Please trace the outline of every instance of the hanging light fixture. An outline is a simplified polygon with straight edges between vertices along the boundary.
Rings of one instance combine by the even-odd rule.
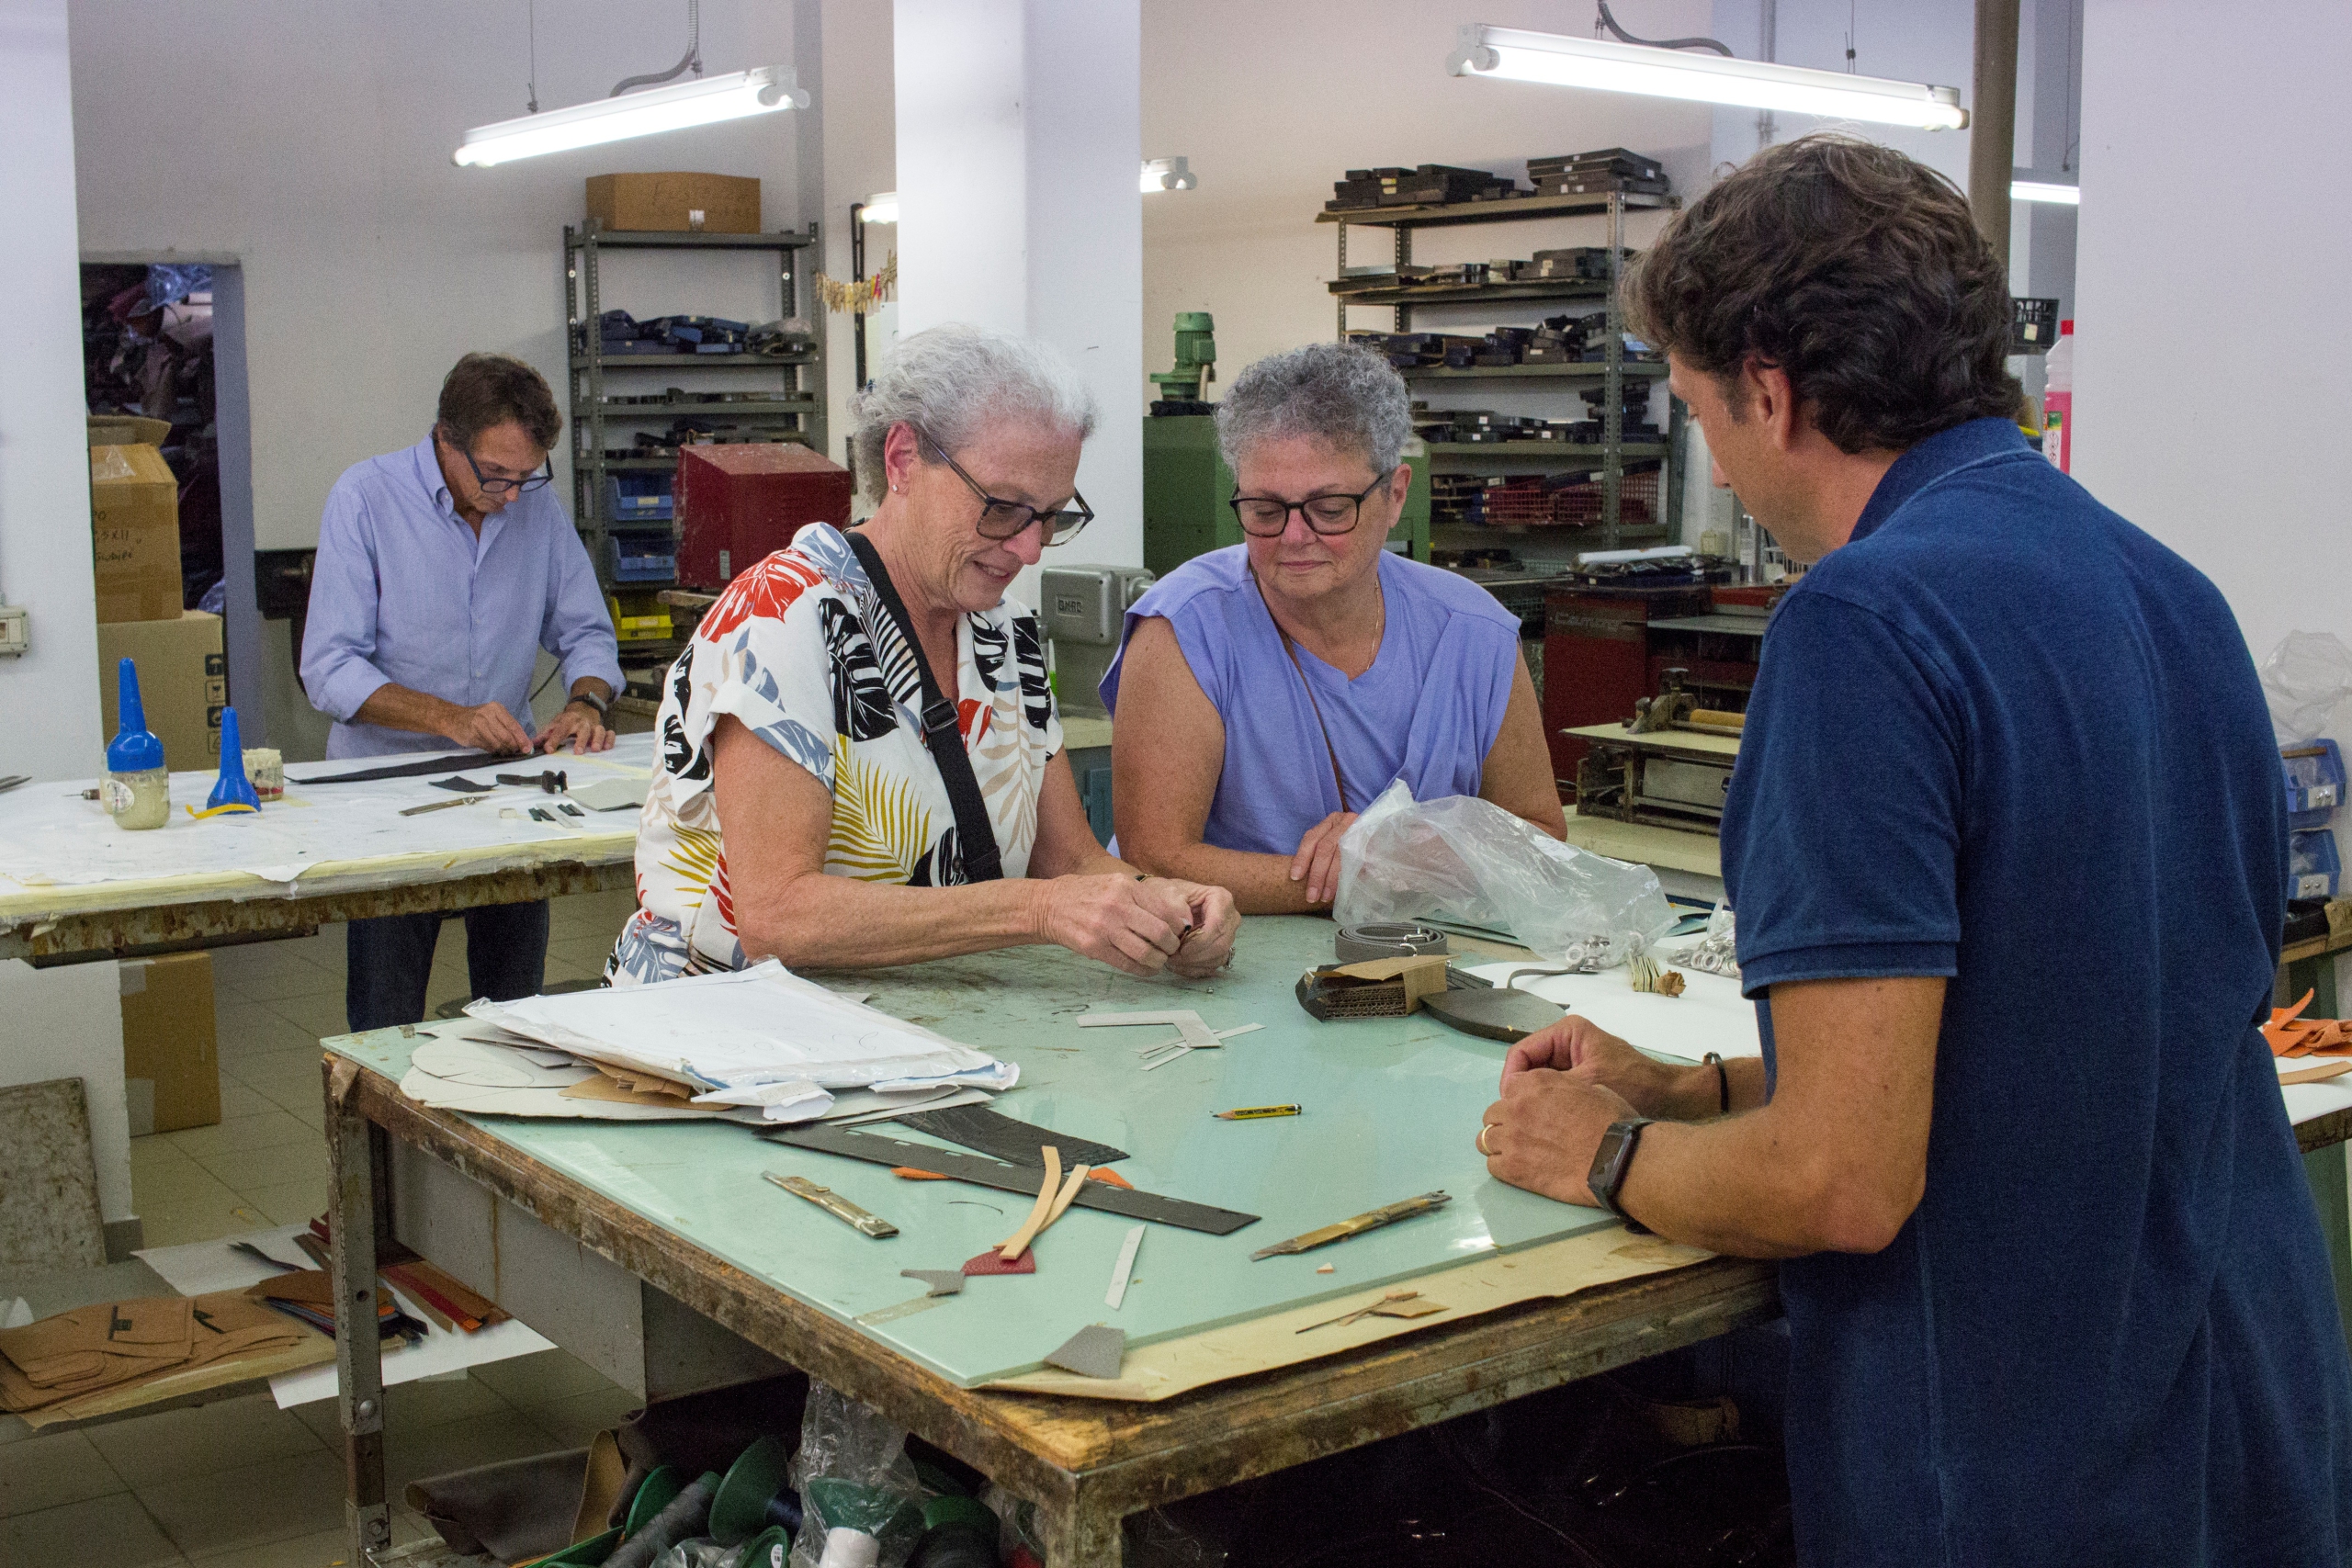
[[[809,94],[797,88],[791,69],[763,67],[537,114],[469,130],[452,157],[459,166],[488,167],[520,159],[745,117],[808,107]]]
[[[2010,188],[2012,201],[2035,202],[2079,206],[2080,197],[2078,186],[2013,179]]]
[[[1965,128],[1969,118],[1956,89],[1653,47],[1475,24],[1464,25],[1447,68],[1453,75],[1502,78],[1935,130]]]
[[[865,224],[897,224],[899,220],[899,198],[896,190],[871,195],[861,206],[859,215],[861,222]]]
[[[1140,173],[1140,189],[1144,194],[1190,190],[1197,187],[1197,177],[1189,169],[1188,157],[1151,159],[1143,161]]]

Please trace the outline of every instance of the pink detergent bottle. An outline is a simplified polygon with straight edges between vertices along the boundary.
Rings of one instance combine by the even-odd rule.
[[[2072,366],[2075,323],[2071,318],[2059,322],[2059,340],[2045,357],[2046,386],[2043,400],[2043,453],[2063,471],[2071,472],[2072,397]]]

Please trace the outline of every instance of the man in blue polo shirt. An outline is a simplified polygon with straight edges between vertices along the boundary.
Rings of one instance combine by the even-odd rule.
[[[2228,606],[2203,576],[2032,453],[2011,421],[2018,390],[2003,367],[2010,311],[2003,271],[1949,182],[1893,151],[1818,136],[1765,152],[1679,216],[1641,263],[1631,302],[1705,433],[1718,475],[1809,572],[1782,600],[1770,630],[1722,831],[1744,984],[1760,1012],[1763,1060],[1668,1069],[1577,1019],[1515,1047],[1478,1137],[1497,1177],[1724,1253],[1780,1258],[1792,1360],[1786,1435],[1800,1551],[1807,1564],[2343,1564],[2352,1542],[2352,1376],[2322,1235],[2258,1024],[2269,1002],[2285,903],[2285,838],[2276,752],[2256,674]]]

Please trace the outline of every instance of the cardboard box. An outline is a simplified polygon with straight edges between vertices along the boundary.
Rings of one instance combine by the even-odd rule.
[[[183,602],[177,508],[178,482],[155,446],[95,446],[89,448],[97,620],[103,624],[176,619]]]
[[[601,175],[586,179],[586,215],[607,229],[626,231],[756,233],[761,231],[760,180],[753,178],[684,172]]]
[[[213,982],[209,953],[199,953],[119,961],[119,969],[125,1067],[132,1136],[219,1123],[221,1118]]]
[[[117,668],[121,657],[136,660],[148,728],[163,742],[167,766],[179,771],[217,767],[226,687],[220,617],[204,612],[187,611],[168,621],[139,621],[100,625],[98,628],[99,680],[105,739],[111,740],[119,726]]]

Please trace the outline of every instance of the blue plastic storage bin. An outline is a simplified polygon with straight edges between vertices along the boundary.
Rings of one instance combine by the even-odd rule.
[[[616,524],[636,521],[668,521],[673,517],[673,474],[657,472],[609,475],[606,480],[606,500],[608,517]]]
[[[2341,754],[2335,740],[2325,739],[2280,748],[2290,828],[2298,830],[2324,828],[2345,797],[2346,773]]]
[[[676,563],[674,540],[665,533],[656,534],[615,533],[606,537],[607,564],[615,582],[668,582],[674,579]]]
[[[2322,828],[2290,834],[2290,897],[2300,899],[2334,898],[2338,892],[2341,866],[2333,829]]]

